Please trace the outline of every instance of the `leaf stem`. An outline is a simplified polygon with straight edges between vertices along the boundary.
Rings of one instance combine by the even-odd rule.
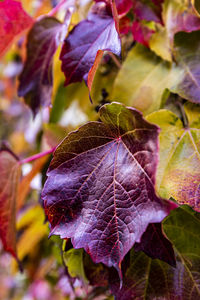
[[[54,147],[46,151],[42,152],[39,153],[24,159],[20,160],[19,163],[22,164],[28,163],[38,159],[42,157],[50,154],[54,152],[56,148],[57,147]]]
[[[109,52],[109,54],[116,66],[120,69],[122,65],[121,64],[120,62],[115,55],[111,52]]]

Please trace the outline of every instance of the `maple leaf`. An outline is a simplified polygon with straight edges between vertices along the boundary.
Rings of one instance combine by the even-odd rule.
[[[5,52],[8,47],[15,37],[19,34],[24,30],[31,26],[33,22],[33,19],[24,11],[20,2],[11,0],[3,0],[5,1],[0,1],[0,56],[2,56]]]
[[[46,106],[50,105],[51,101],[52,87],[53,82],[52,69],[53,56],[56,51],[58,46],[61,41],[62,36],[66,34],[67,30],[67,26],[59,21],[53,17],[44,17],[39,21],[35,23],[30,32],[28,36],[27,53],[27,58],[22,72],[19,78],[20,84],[19,83],[18,95],[21,97],[25,97],[26,102],[31,108],[35,116],[38,111],[41,105]]]
[[[157,126],[151,124],[144,120],[139,112],[135,110],[116,103],[103,106],[100,110],[100,115],[102,122],[91,122],[83,126],[77,131],[71,133],[58,147],[49,168],[48,175],[42,194],[46,213],[51,224],[51,234],[59,235],[63,238],[71,238],[74,248],[84,248],[91,256],[94,262],[102,262],[108,266],[114,266],[119,272],[122,259],[135,242],[139,242],[149,223],[161,222],[176,205],[156,196],[154,187],[158,153],[158,136],[159,130]]]
[[[0,237],[3,243],[4,249],[9,252],[17,259],[16,246],[16,220],[15,222],[16,214],[16,198],[19,181],[21,171],[20,170],[20,166],[17,159],[10,151],[6,150],[0,150],[0,172],[1,176],[0,187],[0,204],[1,208],[0,213]]]
[[[83,21],[76,25],[65,40],[61,53],[60,58],[62,62],[62,70],[64,73],[66,78],[65,85],[75,82],[81,82],[83,78],[87,83],[88,77],[88,73],[92,67],[95,61],[96,56],[99,63],[102,52],[98,50],[106,51],[110,51],[116,54],[116,55],[120,55],[121,49],[121,45],[119,37],[117,31],[115,27],[115,22],[113,18],[111,13],[104,2],[99,2],[94,5],[91,12],[89,14],[87,19]],[[91,86],[94,76],[95,72],[92,72],[92,76],[90,76],[88,85]],[[99,55],[96,55],[98,51]],[[97,67],[95,65],[95,70]]]

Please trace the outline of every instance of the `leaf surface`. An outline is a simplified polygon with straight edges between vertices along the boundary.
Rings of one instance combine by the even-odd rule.
[[[159,137],[160,143],[160,153],[159,151],[160,158],[157,172],[156,189],[162,197],[166,197],[167,198],[172,197],[177,200],[181,204],[188,204],[198,211],[200,211],[200,147],[199,143],[200,137],[200,130],[198,127],[184,128],[182,122],[176,115],[169,111],[165,110],[162,110],[151,114],[147,118],[147,120],[158,125],[162,129]],[[192,122],[188,125],[194,125]]]
[[[115,22],[112,16],[109,12],[105,3],[100,2],[95,5],[92,10],[87,19],[81,22],[73,28],[74,29],[70,32],[63,45],[60,58],[62,62],[62,70],[64,73],[66,78],[65,85],[75,82],[80,82],[84,79],[87,83],[88,73],[92,67],[95,61],[96,56],[99,64],[99,56],[102,52],[98,50],[106,51],[110,51],[116,54],[116,55],[120,55],[121,49],[121,45],[119,37],[117,31],[115,27]],[[88,85],[91,86],[94,75],[94,73],[91,80],[91,77]],[[96,55],[98,51],[99,55]],[[95,64],[95,70],[97,67]]]
[[[33,19],[24,11],[22,6],[20,2],[11,0],[3,0],[5,1],[0,1],[0,56],[2,56],[5,52],[8,47],[15,37],[19,34],[24,30],[31,26],[33,22]]]
[[[53,17],[44,17],[39,21],[35,23],[28,36],[27,53],[27,58],[22,72],[19,78],[20,84],[19,83],[18,95],[21,97],[25,97],[26,102],[31,108],[34,114],[37,113],[41,105],[46,106],[50,105],[51,101],[52,87],[53,82],[52,69],[53,56],[56,51],[59,44],[63,35],[65,35],[67,31],[67,27],[55,18]]]
[[[141,252],[136,253],[133,248],[130,253],[130,267],[126,268],[124,276],[124,283],[122,289],[119,289],[119,281],[116,276],[113,276],[113,281],[111,287],[114,294],[117,300],[152,299],[187,300],[198,299],[200,295],[200,287],[199,283],[200,269],[200,249],[199,245],[200,231],[200,223],[199,214],[193,211],[190,207],[183,206],[173,211],[163,222],[163,228],[165,233],[170,240],[172,242],[176,252],[177,266],[174,268],[159,260],[151,258]]]
[[[200,47],[200,31],[196,31],[191,33],[187,33],[181,32],[176,34],[174,42],[175,46],[175,58],[180,68],[182,68],[183,73],[181,77],[180,76],[179,81],[170,91],[177,93],[183,98],[195,103],[200,103],[200,79],[199,74],[200,66],[199,62],[200,54],[199,55]]]
[[[48,172],[48,178],[45,184],[42,195],[46,213],[51,224],[51,234],[59,235],[63,238],[72,238],[73,247],[78,248],[83,247],[91,256],[94,262],[102,262],[108,266],[113,266],[119,271],[122,259],[135,242],[139,242],[149,223],[160,222],[176,204],[157,198],[154,188],[158,151],[157,139],[159,131],[157,127],[145,121],[139,112],[133,109],[125,107],[117,103],[103,106],[100,110],[100,115],[102,122],[91,122],[83,126],[77,131],[73,132],[60,144],[55,153]]]
[[[174,253],[172,245],[170,241],[164,236],[161,223],[157,223],[153,224],[149,224],[146,231],[145,231],[143,235],[140,243],[136,243],[134,247],[135,251],[142,251],[146,254],[152,258],[157,258],[168,263],[174,267],[176,266],[176,262]]]
[[[84,281],[86,283],[88,283],[87,277],[86,277],[84,269],[83,260],[83,249],[73,249],[73,248],[63,253],[64,262],[68,268],[68,273],[69,271],[70,276],[74,277],[78,277]]]
[[[168,63],[164,62],[152,52],[142,45],[138,45],[130,50],[127,57],[122,66],[116,78],[113,89],[112,95],[112,99],[116,100],[121,99],[121,101],[127,105],[132,106],[141,111],[145,114],[152,112],[160,108],[162,100],[163,93],[166,88],[172,87],[176,85],[182,75],[182,70],[174,65],[170,66]]]
[[[182,31],[186,32],[190,32],[195,31],[200,29],[200,19],[196,14],[194,9],[188,1],[174,0],[166,0],[163,5],[163,10],[162,14],[164,26],[158,25],[157,27],[157,31],[152,37],[149,44],[151,49],[158,55],[167,60],[170,61],[172,60],[173,49],[174,43],[174,35],[178,32]]]
[[[0,150],[0,173],[1,177],[0,186],[0,207],[1,205],[0,214],[0,237],[3,243],[4,249],[12,254],[17,259],[16,244],[16,198],[20,175],[20,167],[18,161],[14,155],[10,152],[6,150]]]

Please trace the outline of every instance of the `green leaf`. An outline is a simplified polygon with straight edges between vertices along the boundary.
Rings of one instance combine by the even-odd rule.
[[[200,146],[199,142],[200,138],[200,129],[196,128],[184,128],[180,119],[173,113],[167,110],[161,110],[147,116],[147,120],[158,125],[162,129],[159,137],[160,147],[160,156],[156,179],[156,189],[161,196],[167,198],[173,197],[181,204],[188,204],[198,211],[200,210],[200,189],[199,185],[200,179]]]
[[[68,268],[68,271],[71,277],[78,277],[82,279],[86,283],[88,283],[88,280],[85,274],[83,262],[83,249],[71,249],[66,252],[64,252],[63,256],[65,263]]]
[[[180,77],[181,70],[175,66],[163,61],[159,58],[152,52],[142,45],[138,45],[130,51],[117,76],[114,86],[112,96],[115,101],[119,100],[126,104],[134,107],[142,111],[145,115],[159,109],[161,107],[162,97],[164,92],[166,88],[172,88],[176,83]]]

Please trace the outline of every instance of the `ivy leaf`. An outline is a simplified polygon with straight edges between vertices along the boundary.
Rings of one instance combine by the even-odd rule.
[[[173,248],[171,243],[164,235],[162,229],[161,223],[157,223],[153,224],[149,224],[146,231],[145,231],[143,235],[140,243],[136,243],[134,247],[135,251],[142,251],[146,254],[152,258],[157,258],[168,263],[174,267],[176,266],[176,262]]]
[[[116,54],[116,55],[120,55],[121,49],[121,45],[119,37],[117,31],[115,27],[115,22],[105,3],[101,2],[93,6],[93,8],[89,15],[87,19],[81,22],[72,29],[65,41],[62,49],[60,58],[62,62],[62,70],[64,73],[66,78],[65,85],[75,82],[81,82],[83,78],[87,83],[88,79],[88,73],[92,67],[95,62],[95,57],[99,63],[102,52],[98,50],[106,51],[110,51]],[[92,71],[92,76],[90,76],[88,84],[91,87],[95,72]],[[94,71],[96,70],[97,66],[95,65]]]
[[[43,17],[40,21],[36,22],[29,33],[28,37],[27,52],[27,58],[22,72],[19,78],[20,84],[19,83],[18,95],[21,97],[25,97],[26,102],[31,108],[35,116],[38,111],[41,105],[46,106],[50,105],[51,101],[52,87],[53,82],[52,69],[53,56],[56,51],[62,36],[66,34],[67,30],[67,26],[59,21],[53,17]]]
[[[120,273],[120,265],[123,258],[135,242],[139,242],[149,223],[161,222],[176,205],[156,196],[154,188],[158,151],[157,141],[159,129],[155,126],[145,121],[139,112],[131,108],[127,108],[117,103],[103,106],[100,110],[100,115],[102,122],[91,122],[83,126],[77,131],[73,132],[60,144],[55,153],[48,172],[48,178],[45,184],[42,195],[46,213],[51,224],[51,234],[59,235],[63,238],[72,238],[72,243],[75,248],[84,248],[91,256],[94,262],[102,262],[108,266],[114,266]]]
[[[159,260],[153,260],[142,252],[136,253],[133,248],[130,253],[130,267],[126,267],[124,278],[124,283],[122,289],[119,289],[119,281],[117,276],[113,276],[111,286],[113,292],[117,300],[152,299],[167,299],[171,300],[178,299],[190,300],[199,298],[200,294],[199,275],[200,277],[200,233],[200,221],[199,214],[195,212],[190,208],[186,206],[182,206],[171,212],[171,213],[163,222],[163,230],[172,243],[176,252],[177,266],[174,268]]]
[[[173,88],[179,81],[179,79],[182,74],[182,70],[174,64],[171,66],[167,63],[162,60],[144,46],[138,44],[137,46],[130,50],[116,78],[113,89],[112,95],[112,99],[116,100],[120,99],[124,104],[132,106],[141,111],[145,114],[152,112],[160,108],[161,106],[163,94],[166,88]]]
[[[177,62],[182,69],[182,74],[179,79],[179,81],[170,91],[177,93],[183,98],[195,103],[200,103],[200,83],[199,72],[200,68],[199,63],[200,39],[200,31],[196,31],[191,33],[187,33],[183,32],[176,34],[174,42],[175,44],[175,58]]]
[[[0,1],[0,56],[2,56],[5,52],[8,47],[15,37],[19,34],[24,30],[31,26],[33,22],[33,19],[24,11],[20,2],[11,0],[3,0],[5,1]]]
[[[151,114],[147,118],[147,120],[158,125],[162,129],[159,137],[160,143],[160,153],[159,151],[160,158],[157,172],[156,189],[161,196],[167,198],[172,197],[177,200],[181,204],[187,204],[193,207],[195,210],[200,211],[200,188],[199,184],[200,180],[200,147],[199,143],[200,137],[200,128],[184,128],[184,127],[181,121],[176,115],[169,111],[165,110],[162,110]],[[193,121],[188,126],[194,126]]]
[[[17,159],[10,151],[6,150],[0,150],[0,172],[1,176],[0,187],[0,204],[1,208],[0,213],[0,237],[3,243],[4,249],[9,252],[17,259],[16,244],[16,198],[17,192],[20,176],[21,171],[20,170],[20,166]]]

